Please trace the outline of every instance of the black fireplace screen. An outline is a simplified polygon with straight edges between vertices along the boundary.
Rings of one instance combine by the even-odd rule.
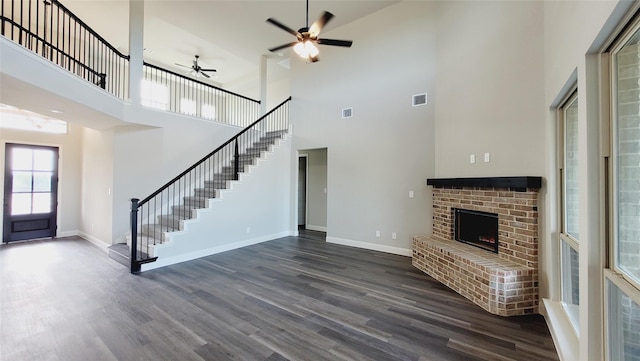
[[[498,215],[494,213],[490,213],[463,209],[454,209],[455,229],[455,240],[470,244],[493,252],[498,253]]]

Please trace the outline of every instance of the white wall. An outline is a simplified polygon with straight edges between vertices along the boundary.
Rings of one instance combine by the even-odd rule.
[[[113,157],[114,134],[113,130],[99,131],[84,127],[83,131],[81,155],[82,159],[81,192],[81,213],[80,217],[81,227],[81,235],[96,244],[106,247],[112,244],[112,228],[113,192],[114,188],[113,179],[114,164]]]
[[[544,168],[544,154],[543,59],[543,25],[542,12],[543,2],[475,1],[457,1],[453,2],[438,2],[436,101],[436,177],[513,176],[523,175],[542,176]],[[484,163],[482,155],[486,152],[490,153],[490,163]],[[476,164],[470,164],[470,154],[476,154]]]
[[[433,96],[435,89],[435,5],[431,2],[400,2],[355,22],[322,34],[328,38],[351,39],[354,43],[351,49],[320,46],[320,62],[307,65],[298,59],[292,59],[292,102],[291,115],[296,149],[327,148],[328,159],[327,200],[327,241],[336,242],[409,255],[412,235],[430,233],[432,216],[430,194],[425,184],[426,178],[433,176],[434,162],[434,103],[419,107],[411,107],[411,95],[427,92]],[[353,107],[353,118],[341,120],[341,108]],[[415,198],[409,199],[409,191],[415,191]],[[381,237],[375,237],[376,229],[380,231]],[[395,231],[397,239],[391,239]]]
[[[55,134],[32,132],[4,128],[0,128],[0,167],[3,171],[0,175],[4,186],[5,148],[6,143],[13,143],[50,146],[59,147],[59,161],[58,212],[58,225],[57,236],[64,236],[77,235],[81,227],[80,221],[81,207],[81,192],[80,194],[82,167],[82,127],[70,124],[68,134]],[[0,234],[2,234],[2,224],[0,224]]]
[[[328,190],[327,185],[327,149],[302,150],[299,154],[307,154],[307,204],[306,227],[307,229],[326,232],[327,220],[327,194]]]

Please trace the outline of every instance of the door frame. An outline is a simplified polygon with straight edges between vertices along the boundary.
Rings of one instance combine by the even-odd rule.
[[[0,166],[3,170],[0,174],[0,181],[4,186],[5,178],[4,180],[5,175],[6,143],[15,144],[20,144],[28,146],[32,146],[53,147],[58,148],[58,179],[56,193],[57,191],[58,197],[56,211],[57,216],[56,219],[56,229],[54,237],[59,237],[59,226],[64,216],[61,211],[61,183],[64,178],[64,148],[63,144],[57,143],[40,142],[21,139],[0,139]],[[2,208],[0,212],[2,219],[0,222],[0,245],[6,244],[2,241],[2,236],[4,233],[4,190],[3,188],[2,202]]]
[[[305,230],[308,223],[308,215],[309,203],[308,205],[309,179],[308,174],[309,162],[308,153],[302,153],[298,152],[296,171],[297,176],[296,179],[296,200],[297,198],[296,207],[296,232],[299,226],[298,222],[299,216],[299,206],[300,202],[299,193],[299,182],[300,176],[299,167],[301,158],[305,158],[305,192],[304,196],[305,208],[304,213],[305,221]]]

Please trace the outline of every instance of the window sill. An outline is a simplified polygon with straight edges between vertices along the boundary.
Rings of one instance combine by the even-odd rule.
[[[548,299],[543,299],[544,306],[546,313],[545,317],[557,350],[560,361],[573,361],[579,359],[579,340],[562,306],[561,302],[552,301]]]

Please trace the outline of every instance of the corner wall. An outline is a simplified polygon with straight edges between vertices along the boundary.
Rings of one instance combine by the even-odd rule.
[[[354,43],[351,49],[326,46],[320,46],[320,62],[307,65],[299,59],[291,58],[292,83],[291,87],[293,100],[291,110],[294,139],[294,150],[328,148],[327,163],[327,241],[409,255],[412,235],[430,233],[431,225],[431,200],[424,181],[434,175],[434,114],[433,95],[435,91],[436,16],[434,2],[399,2],[371,15],[322,34],[328,38],[351,39]],[[429,93],[429,104],[418,107],[411,107],[412,94]],[[341,109],[353,107],[353,118],[341,119]],[[414,192],[415,198],[408,197],[410,190]]]

